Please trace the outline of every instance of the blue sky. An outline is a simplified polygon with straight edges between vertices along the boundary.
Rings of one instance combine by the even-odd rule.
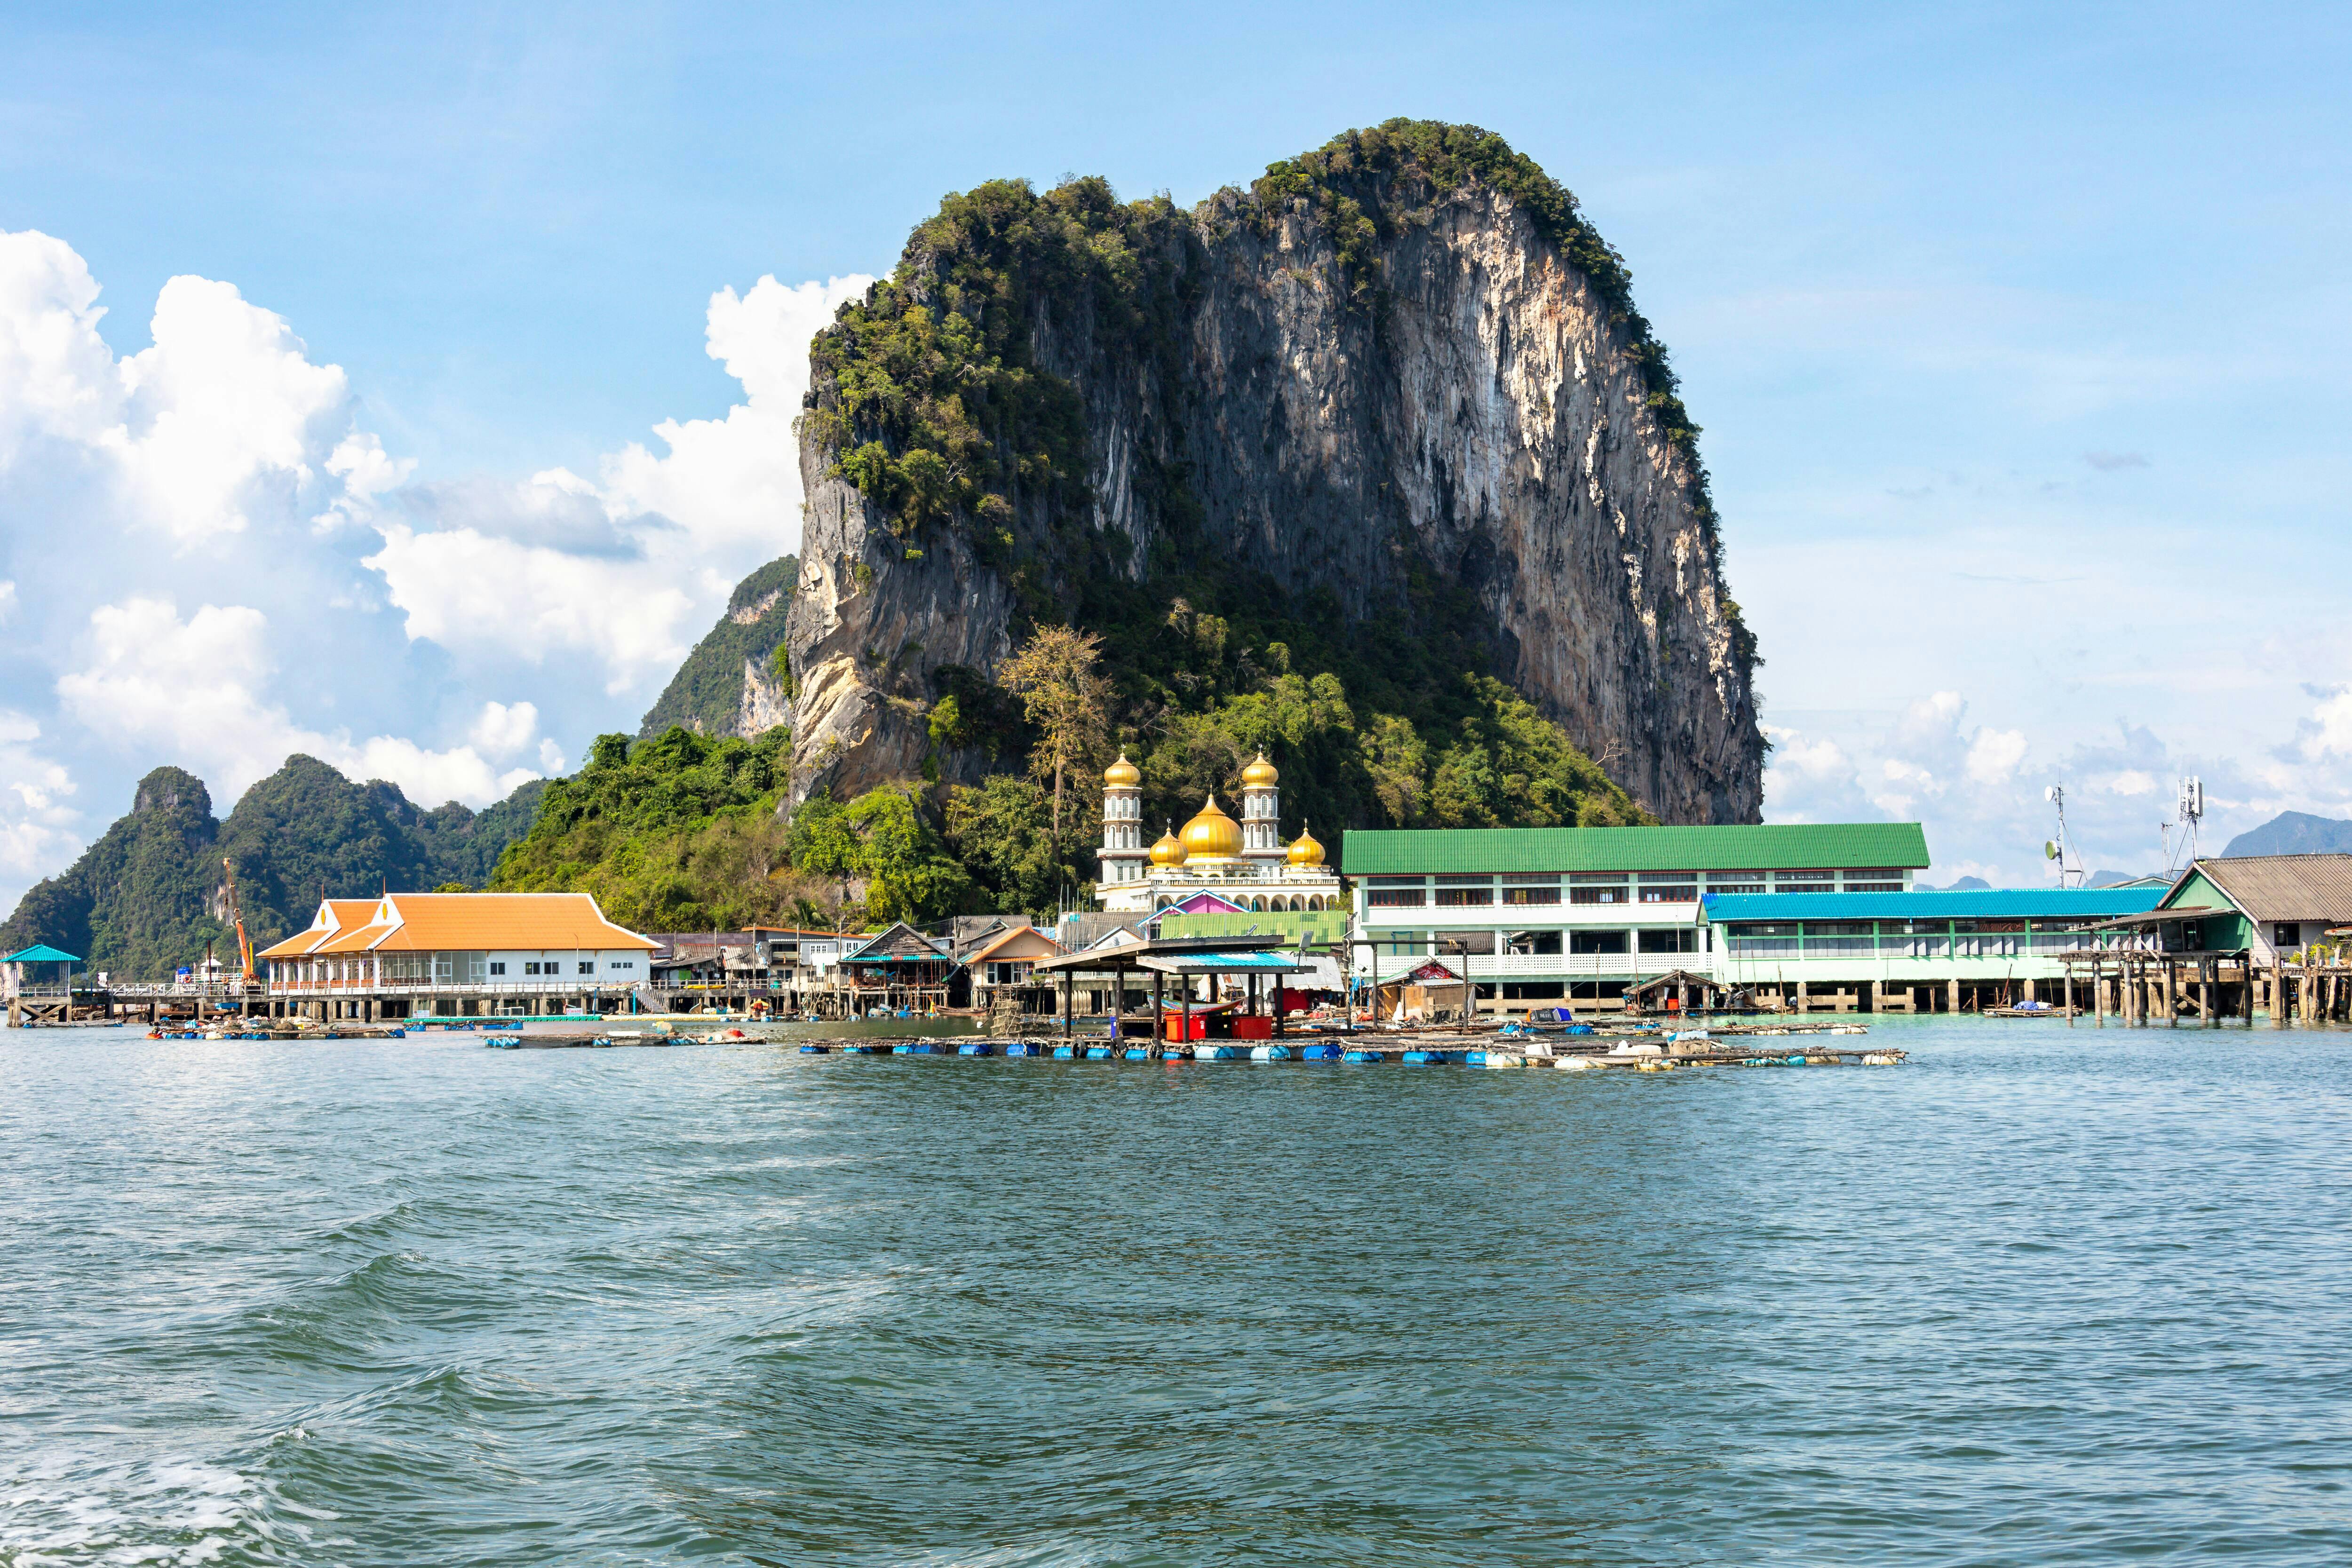
[[[2289,807],[2352,816],[2352,657],[2344,631],[2347,309],[2344,13],[2315,8],[1893,6],[1196,7],[1140,17],[1069,6],[692,9],[0,7],[0,898],[61,863],[118,813],[147,765],[178,759],[211,780],[222,810],[282,743],[467,799],[578,756],[597,729],[629,727],[734,578],[794,541],[765,520],[797,478],[761,465],[799,386],[792,344],[949,192],[990,177],[1086,172],[1189,202],[1347,128],[1402,113],[1482,123],[1544,163],[1629,258],[1641,304],[1674,350],[1725,516],[1731,585],[1761,636],[1774,818],[1921,817],[1944,873],[2038,880],[2045,783],[2067,782],[2095,865],[2151,866],[2176,772],[2202,772],[2222,832]]]

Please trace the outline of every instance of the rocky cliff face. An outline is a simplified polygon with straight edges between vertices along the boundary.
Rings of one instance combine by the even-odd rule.
[[[804,421],[801,458],[808,505],[788,643],[796,682],[794,797],[824,785],[844,795],[915,772],[925,753],[924,682],[945,664],[988,670],[1011,649],[1017,619],[1068,587],[1055,563],[1144,579],[1172,552],[1216,551],[1281,583],[1322,591],[1364,637],[1412,636],[1415,581],[1434,578],[1471,595],[1489,664],[1660,819],[1700,823],[1758,821],[1762,749],[1749,679],[1753,648],[1724,587],[1705,479],[1662,360],[1596,240],[1583,247],[1540,188],[1370,153],[1344,137],[1303,178],[1270,179],[1125,231],[1141,241],[1133,268],[1155,280],[1145,311],[1111,316],[1103,288],[1036,288],[1024,323],[1034,371],[1070,387],[1083,413],[1083,500],[1075,507],[1035,484],[1009,483],[970,526],[908,527],[908,506],[837,471],[847,442],[818,418]],[[898,277],[912,297],[974,316],[992,307],[948,296],[919,235]],[[820,351],[811,409],[843,392]]]

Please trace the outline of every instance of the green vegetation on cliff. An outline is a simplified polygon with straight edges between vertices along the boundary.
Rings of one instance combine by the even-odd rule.
[[[787,556],[759,569],[738,584],[721,618],[690,653],[641,722],[639,739],[652,739],[674,725],[709,736],[734,734],[742,711],[746,665],[768,671],[785,638],[785,624],[799,566],[794,557]]]
[[[853,920],[935,917],[971,906],[971,879],[942,844],[912,791],[881,789],[844,805],[821,798],[806,801],[789,826],[778,813],[789,765],[789,737],[779,727],[753,740],[704,737],[676,726],[648,742],[612,734],[598,737],[579,774],[550,783],[531,831],[507,850],[489,885],[496,891],[585,891],[595,894],[608,917],[641,932],[736,929],[753,925],[831,925],[845,913]]]
[[[235,951],[221,862],[233,860],[248,934],[258,949],[310,924],[319,896],[367,896],[383,890],[416,891],[451,883],[478,885],[509,841],[527,830],[542,785],[536,779],[478,814],[455,803],[422,811],[387,782],[355,783],[318,759],[299,755],[247,790],[225,821],[215,821],[205,785],[180,768],[158,768],[141,781],[131,813],[117,821],[68,870],[32,887],[0,931],[0,951],[42,942],[87,956],[91,967],[133,979],[166,977],[177,967],[201,958],[209,942],[225,958]]]

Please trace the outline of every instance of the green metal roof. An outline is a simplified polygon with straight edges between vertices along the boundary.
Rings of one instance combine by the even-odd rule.
[[[1930,862],[1920,823],[1895,823],[1685,826],[1467,830],[1351,830],[1343,836],[1343,872],[1349,875],[1618,871],[1795,869],[1849,867],[1925,869]]]

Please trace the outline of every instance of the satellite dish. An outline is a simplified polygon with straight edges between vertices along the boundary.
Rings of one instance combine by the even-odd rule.
[[[2059,790],[2057,786],[2045,787],[2044,795],[2045,800],[2055,802],[2059,797]]]
[[[2059,858],[2058,849],[2054,841],[2045,841],[2044,847],[2045,860],[2054,861]]]

